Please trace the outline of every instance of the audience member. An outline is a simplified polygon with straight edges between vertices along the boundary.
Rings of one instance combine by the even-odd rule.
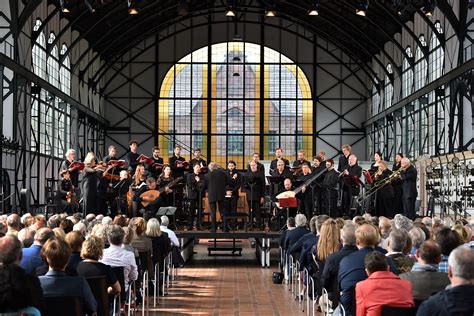
[[[84,260],[77,265],[77,271],[78,275],[87,278],[105,276],[107,285],[107,292],[110,294],[121,293],[121,288],[119,282],[115,274],[109,265],[104,264],[98,261],[102,258],[104,246],[103,240],[95,236],[91,236],[86,240],[84,241],[81,251],[81,256]]]
[[[80,232],[76,231],[71,231],[66,235],[65,240],[68,244],[72,250],[70,260],[69,258],[68,268],[73,269],[71,270],[76,270],[78,263],[82,261],[81,254],[82,245],[84,241],[84,238]]]
[[[29,248],[23,248],[22,253],[22,258],[19,265],[28,273],[33,273],[36,268],[43,265],[43,260],[41,257],[41,249],[46,242],[51,238],[54,238],[54,234],[51,229],[47,228],[41,228],[35,233],[34,242]]]
[[[404,273],[410,271],[414,263],[412,260],[403,254],[403,251],[407,243],[408,234],[405,230],[399,229],[392,229],[388,238],[386,248],[388,252],[387,252],[386,256],[391,258],[398,270],[398,273]]]
[[[420,302],[426,300],[432,295],[444,289],[449,283],[449,279],[446,273],[438,272],[438,264],[441,259],[441,250],[438,244],[432,240],[427,240],[417,249],[416,254],[417,261],[409,272],[406,272],[400,275],[400,278],[410,281],[412,283],[414,302]]]
[[[7,217],[7,234],[17,236],[17,235],[21,228],[21,219],[19,215],[14,213]]]
[[[377,251],[374,251],[367,254],[364,260],[365,264],[365,268],[368,278],[356,284],[356,315],[365,316],[380,316],[383,305],[398,307],[414,307],[411,283],[405,280],[402,280],[396,275],[391,272],[385,255]]]
[[[110,247],[104,250],[103,258],[99,261],[112,267],[124,267],[124,275],[125,287],[127,288],[130,283],[138,278],[137,266],[135,261],[135,257],[132,252],[128,251],[123,248],[122,249],[125,232],[120,226],[116,225],[111,225],[108,231],[108,238],[110,245]]]
[[[413,227],[409,232],[409,238],[410,236],[412,242],[412,246],[410,252],[410,254],[414,255],[421,245],[426,239],[426,235],[424,231],[419,227],[417,226],[413,226]]]
[[[456,249],[461,243],[459,235],[454,231],[447,227],[443,227],[436,231],[434,235],[434,239],[439,245],[441,249],[442,256],[439,265],[438,271],[448,273],[448,258],[452,250]]]
[[[66,235],[63,229],[59,227],[57,227],[53,229],[53,232],[56,238],[59,239],[64,240]]]
[[[388,237],[392,228],[391,220],[385,217],[380,217],[379,220],[379,225],[378,225],[382,241],[381,244],[382,248],[383,247],[383,243]]]
[[[74,224],[70,219],[65,219],[63,220],[62,220],[59,226],[63,230],[65,234],[67,234],[73,230]]]
[[[313,240],[312,245],[314,245],[317,241],[317,237],[318,233],[316,227],[316,223],[318,216],[313,216],[310,221],[309,226],[311,231],[300,237],[288,250],[287,253],[290,255],[295,255],[301,253],[302,248],[305,241],[309,239]]]
[[[366,279],[367,275],[365,269],[364,260],[366,255],[376,250],[383,252],[386,252],[381,248],[377,247],[380,241],[380,236],[377,229],[373,226],[369,224],[364,224],[356,229],[356,245],[359,250],[343,258],[340,262],[338,276],[338,281],[340,292],[340,300],[346,311],[346,315],[353,315],[355,311],[355,287],[356,283]],[[396,273],[397,269],[391,259],[389,257],[388,261],[392,272]]]
[[[321,283],[324,288],[328,291],[328,295],[333,304],[333,306],[337,306],[339,301],[339,296],[338,283],[337,276],[338,278],[339,265],[342,259],[352,253],[357,251],[356,243],[355,230],[355,224],[349,223],[344,225],[343,229],[341,231],[341,241],[343,246],[341,250],[328,256],[321,276]]]
[[[122,247],[126,250],[131,252],[134,254],[135,258],[138,258],[139,256],[138,250],[131,245],[132,242],[135,238],[135,231],[131,228],[127,226],[123,228],[125,234],[124,238],[123,245]]]
[[[287,233],[292,230],[296,228],[295,218],[291,217],[288,217],[286,224],[287,229],[282,231],[282,235],[281,233],[279,244],[281,248],[285,251],[286,251],[285,244]]]
[[[28,248],[29,247],[33,244],[34,240],[35,231],[30,227],[25,227],[19,231],[17,236],[24,248]]]
[[[137,252],[145,252],[149,251],[153,255],[152,243],[149,237],[147,237],[145,233],[147,229],[147,224],[144,218],[140,217],[136,217],[131,219],[129,225],[135,232],[135,238],[132,242],[131,245],[139,251]]]
[[[164,258],[168,255],[171,250],[171,243],[168,235],[160,230],[160,224],[156,218],[152,218],[147,222],[146,234],[151,240],[153,251],[152,262],[153,260],[153,265],[160,264],[160,271],[162,271],[163,264]]]
[[[310,231],[306,228],[307,221],[306,216],[303,214],[297,214],[295,218],[295,222],[296,228],[287,232],[285,241],[284,245],[284,249],[290,249],[291,246],[300,238],[304,235]]]
[[[58,239],[51,239],[46,242],[41,250],[41,255],[48,264],[49,270],[45,275],[39,277],[42,289],[45,297],[66,297],[71,296],[82,297],[84,305],[83,310],[87,313],[95,313],[96,311],[97,304],[89,286],[85,279],[81,277],[75,277],[69,276],[64,272],[71,254],[71,250],[69,246],[64,240]]]
[[[417,315],[423,316],[466,315],[474,315],[474,303],[473,299],[474,295],[474,250],[461,246],[452,251],[449,256],[448,263],[448,275],[451,284],[451,288],[440,292],[434,295],[420,305]]]
[[[161,223],[160,230],[168,235],[168,236],[171,241],[171,243],[173,246],[180,247],[180,244],[178,239],[175,233],[168,227],[169,225],[169,220],[168,216],[164,215],[159,219],[161,219]]]
[[[395,228],[400,229],[402,229],[408,232],[409,231],[410,231],[413,225],[413,222],[407,217],[401,214],[396,214],[394,218],[394,220]]]

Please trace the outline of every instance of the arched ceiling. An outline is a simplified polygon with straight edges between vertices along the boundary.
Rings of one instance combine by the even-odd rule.
[[[312,32],[327,39],[359,62],[368,63],[377,55],[387,55],[389,62],[392,58],[384,52],[384,44],[391,40],[404,56],[405,52],[401,44],[396,42],[393,35],[405,29],[418,42],[416,35],[408,29],[405,23],[411,20],[418,14],[424,16],[422,10],[427,0],[370,0],[366,18],[355,14],[356,5],[367,0],[197,0],[143,0],[135,1],[140,9],[138,15],[128,15],[127,0],[64,0],[71,5],[69,14],[60,12],[61,0],[47,0],[58,8],[50,14],[59,14],[69,21],[66,27],[78,31],[80,35],[67,49],[71,50],[82,39],[86,39],[94,51],[98,52],[103,61],[110,62],[129,50],[139,41],[150,35],[150,30],[156,32],[173,24],[197,15],[205,15],[211,17],[216,14],[222,15],[230,1],[237,12],[237,17],[228,19],[238,19],[244,12],[261,12],[263,19],[278,19],[278,17],[293,21]],[[437,5],[456,31],[458,22],[447,0],[436,0]],[[27,19],[42,0],[23,0],[25,7],[19,18],[20,29]],[[319,3],[319,16],[308,16],[308,9],[315,3]],[[265,9],[274,8],[277,12],[277,17],[264,17]],[[180,14],[183,3],[186,3],[186,15]],[[426,23],[431,23],[429,19],[425,19]],[[91,6],[95,12],[90,11]]]

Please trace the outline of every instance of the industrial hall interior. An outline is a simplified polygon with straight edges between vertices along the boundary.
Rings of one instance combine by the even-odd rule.
[[[0,315],[93,316],[169,315],[250,316],[346,316],[474,316],[474,0],[0,0]]]

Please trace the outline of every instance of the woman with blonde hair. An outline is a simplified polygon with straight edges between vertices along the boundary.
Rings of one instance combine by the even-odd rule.
[[[147,229],[147,224],[142,217],[135,217],[130,220],[129,227],[133,230],[135,234],[135,238],[132,242],[131,245],[139,251],[137,252],[145,252],[149,251],[153,256],[152,242],[145,233]]]

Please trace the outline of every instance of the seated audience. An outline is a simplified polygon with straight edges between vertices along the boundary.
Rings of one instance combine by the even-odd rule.
[[[284,245],[284,249],[290,249],[291,246],[295,243],[304,235],[308,233],[309,233],[309,231],[306,227],[307,221],[306,216],[302,214],[297,214],[295,218],[295,220],[296,228],[287,232],[285,241]]]
[[[391,258],[400,273],[404,273],[410,271],[414,263],[412,260],[403,254],[403,251],[407,243],[408,234],[405,230],[399,229],[393,229],[390,234],[387,240],[386,246],[387,252],[386,256]]]
[[[474,253],[472,249],[461,246],[452,251],[449,256],[448,263],[448,275],[451,285],[449,289],[441,291],[422,303],[419,308],[417,315],[421,316],[468,315],[474,315]]]
[[[145,252],[149,251],[153,256],[153,250],[151,240],[147,237],[145,233],[147,228],[147,224],[144,218],[140,217],[136,217],[131,219],[129,225],[135,232],[135,238],[132,242],[131,245],[139,251],[137,252]]]
[[[392,228],[392,224],[389,218],[388,218],[381,216],[379,219],[379,223],[378,227],[380,232],[381,237],[381,241],[380,246],[383,247],[385,242],[389,235]]]
[[[19,215],[17,214],[10,214],[7,218],[7,235],[12,235],[17,236],[18,233],[21,229],[21,219]]]
[[[43,266],[43,261],[40,254],[41,250],[43,246],[50,238],[54,238],[54,234],[51,229],[47,228],[40,228],[35,234],[34,241],[33,245],[28,248],[23,248],[22,254],[22,258],[19,265],[28,273],[33,273],[37,267]]]
[[[282,231],[282,235],[281,233],[279,244],[281,248],[285,251],[286,251],[285,244],[287,233],[292,230],[296,228],[295,219],[296,218],[290,217],[289,217],[286,222],[286,225],[287,229]]]
[[[135,238],[135,231],[131,228],[127,226],[123,228],[125,234],[124,238],[123,245],[122,247],[126,250],[131,252],[134,254],[135,258],[138,258],[139,256],[138,250],[131,245],[132,242]]]
[[[338,276],[338,281],[340,292],[340,300],[346,311],[346,315],[353,315],[355,311],[355,286],[357,282],[367,279],[367,274],[365,270],[365,265],[364,260],[366,255],[376,250],[378,251],[385,252],[382,248],[377,247],[380,241],[380,236],[377,229],[370,224],[363,224],[356,229],[356,245],[359,250],[343,258],[340,262]],[[388,258],[390,269],[393,273],[397,273],[397,269],[392,260]]]
[[[316,217],[315,227],[317,232],[312,234],[311,238],[305,239],[302,244],[301,251],[299,257],[301,269],[302,271],[306,266],[307,268],[312,261],[313,263],[313,246],[318,244],[320,233],[321,235],[321,230],[323,223],[330,217],[326,215],[320,215]],[[309,233],[301,237],[307,236]]]
[[[25,227],[19,231],[17,236],[23,246],[23,248],[27,248],[31,246],[33,244],[34,240],[35,231],[30,227]]]
[[[411,271],[401,274],[400,278],[410,281],[412,284],[414,300],[419,302],[427,299],[432,295],[444,289],[449,284],[449,280],[447,274],[442,272],[438,272],[438,265],[441,259],[441,250],[438,244],[432,240],[428,240],[422,244],[416,252],[417,263],[412,267]]]
[[[459,237],[458,233],[454,231],[447,227],[443,227],[436,231],[434,235],[434,239],[438,244],[440,246],[442,255],[441,260],[439,264],[438,271],[448,273],[448,258],[452,250],[456,249],[461,243],[460,237]]]
[[[161,219],[161,223],[160,230],[168,235],[169,239],[171,240],[171,244],[176,247],[180,247],[179,241],[176,235],[172,230],[168,228],[169,223],[169,219],[168,216],[164,215],[159,219]]]
[[[77,265],[77,271],[78,275],[87,278],[105,276],[107,285],[108,286],[107,291],[110,294],[121,293],[121,288],[119,282],[115,274],[109,265],[104,264],[98,261],[102,258],[104,247],[103,241],[99,238],[94,236],[91,236],[83,243],[80,255],[84,260]]]
[[[78,263],[82,261],[81,254],[81,250],[84,239],[84,238],[80,232],[76,231],[71,231],[66,235],[65,240],[68,244],[72,250],[70,260],[69,258],[68,268],[73,269],[71,270],[76,270]]]
[[[414,225],[412,229],[409,232],[409,236],[412,242],[412,247],[410,251],[411,258],[414,258],[414,256],[421,245],[426,239],[426,235],[424,231],[419,227]]]
[[[103,258],[99,261],[112,267],[124,267],[124,275],[125,287],[128,288],[128,286],[132,281],[137,280],[138,276],[137,267],[133,253],[123,248],[122,249],[125,232],[121,227],[117,225],[112,225],[108,231],[108,238],[110,245],[110,247],[104,250]]]
[[[75,276],[67,276],[65,272],[66,267],[71,254],[71,250],[68,244],[64,241],[60,239],[51,239],[46,242],[41,250],[41,255],[48,264],[50,270],[43,276],[39,277],[44,296],[47,297],[81,297],[83,300],[83,310],[87,313],[95,313],[97,305],[96,301],[87,282],[84,278]]]
[[[343,229],[341,231],[341,241],[343,246],[341,250],[340,250],[335,253],[331,254],[327,257],[321,277],[321,283],[324,288],[328,291],[328,295],[334,306],[338,305],[339,300],[338,279],[339,264],[343,258],[358,250],[356,246],[355,225],[350,223],[344,225]]]
[[[166,257],[171,250],[171,243],[168,235],[160,230],[160,224],[156,218],[151,218],[147,224],[146,235],[151,239],[153,250],[153,258],[152,256],[153,265],[160,264],[160,271],[162,271],[164,258]]]
[[[380,316],[383,305],[398,307],[414,307],[411,283],[405,280],[401,280],[398,276],[391,272],[387,261],[387,257],[378,251],[374,251],[366,255],[365,260],[365,270],[368,276],[366,280],[356,283],[356,315],[365,316]]]

